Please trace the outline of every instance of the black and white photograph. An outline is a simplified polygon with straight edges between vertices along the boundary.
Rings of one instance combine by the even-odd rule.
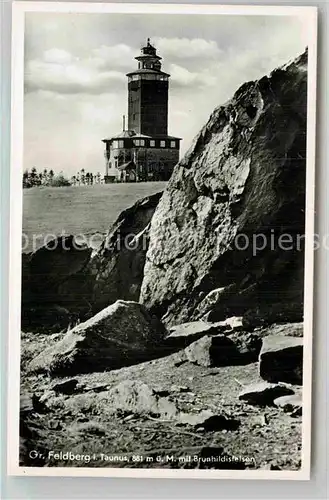
[[[321,243],[314,233],[315,114],[317,11],[312,7],[259,7],[156,4],[117,4],[18,2],[13,6],[12,153],[11,168],[9,406],[8,451],[9,473],[31,475],[285,479],[309,479],[311,448],[313,250]]]

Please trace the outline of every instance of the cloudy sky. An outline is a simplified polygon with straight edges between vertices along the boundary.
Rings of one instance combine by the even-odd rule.
[[[301,18],[289,16],[239,16],[112,14],[27,13],[25,28],[24,168],[63,170],[69,177],[82,168],[95,172],[104,170],[103,144],[100,139],[119,133],[122,128],[122,115],[127,113],[127,82],[126,73],[135,69],[137,64],[134,59],[149,36],[163,58],[163,70],[171,74],[169,101],[169,133],[183,138],[182,153],[188,148],[191,141],[216,106],[226,101],[243,82],[258,78],[302,52],[307,44],[307,30]]]

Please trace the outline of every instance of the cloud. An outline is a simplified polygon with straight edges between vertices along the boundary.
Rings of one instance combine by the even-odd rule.
[[[49,63],[65,64],[70,63],[73,59],[72,55],[68,52],[66,50],[54,48],[44,51],[43,56],[43,58],[44,62]]]
[[[129,46],[125,44],[118,44],[113,46],[109,46],[103,45],[93,50],[90,58],[87,62],[92,66],[98,68],[126,68],[127,70],[131,70],[133,64],[134,58],[137,54],[136,55],[136,50],[134,50]]]
[[[32,92],[38,90],[42,90],[56,92],[64,94],[73,94],[84,93],[91,94],[108,93],[114,91],[118,91],[126,83],[126,77],[124,73],[116,70],[105,70],[101,71],[87,60],[82,60],[75,58],[69,53],[65,51],[57,49],[53,49],[45,51],[42,58],[28,61],[26,65],[25,78],[25,87],[27,92]]]
[[[177,86],[180,87],[195,87],[193,88],[208,86],[206,87],[212,86],[216,84],[217,80],[216,76],[212,75],[208,72],[193,72],[181,66],[175,64],[171,64],[169,70],[171,75],[171,79],[173,87]]]
[[[199,129],[207,120],[215,107],[226,102],[243,82],[259,78],[303,51],[308,38],[300,20],[291,16],[202,16],[109,15],[29,13],[26,19],[25,39],[26,47],[26,86],[24,122],[25,143],[24,156],[26,168],[33,166],[51,168],[73,174],[79,168],[102,170],[104,163],[102,138],[112,136],[122,130],[122,115],[127,112],[127,73],[137,67],[135,59],[146,36],[150,36],[163,60],[163,70],[171,74],[169,101],[169,133],[183,138],[180,149],[184,152]]]
[[[186,59],[215,59],[219,57],[222,52],[215,41],[198,38],[155,38],[155,44],[160,55],[164,57]]]
[[[134,68],[134,59],[137,51],[125,43],[110,46],[102,45],[91,50],[89,54],[84,57],[76,57],[67,50],[52,48],[44,51],[41,57],[26,62],[25,83],[26,92],[31,92],[39,90],[43,90],[65,94],[77,94],[81,93],[92,94],[106,93],[126,89],[126,73]],[[202,58],[204,63],[208,57],[214,62],[220,53],[216,42],[201,39],[175,38],[159,38],[156,43],[160,54],[169,61],[175,56],[184,61],[191,67],[187,68],[175,63],[169,66],[172,77],[173,86],[195,88],[214,85],[216,78],[209,74],[209,70],[196,67],[195,58]]]

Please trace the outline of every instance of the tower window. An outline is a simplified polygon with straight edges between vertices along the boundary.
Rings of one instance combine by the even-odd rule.
[[[173,148],[177,147],[176,146],[176,141],[171,141],[170,143],[170,147]]]
[[[155,140],[150,140],[150,147],[155,147]]]
[[[166,145],[166,141],[162,140],[160,142],[160,147],[165,147]]]

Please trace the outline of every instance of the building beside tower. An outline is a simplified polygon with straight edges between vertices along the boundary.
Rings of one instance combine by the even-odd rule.
[[[142,47],[140,55],[135,58],[138,62],[138,68],[134,71],[127,74],[128,80],[128,126],[126,130],[125,116],[123,119],[123,131],[117,135],[103,140],[105,144],[105,152],[106,166],[104,179],[105,183],[116,182],[132,182],[168,180],[179,157],[180,142],[181,138],[168,135],[168,95],[170,75],[161,70],[161,57],[157,55],[156,48],[152,46],[148,38],[146,46]]]

